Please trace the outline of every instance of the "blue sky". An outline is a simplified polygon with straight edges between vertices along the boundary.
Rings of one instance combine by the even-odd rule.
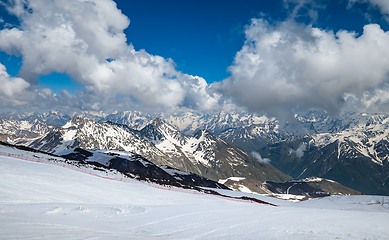
[[[177,69],[186,73],[203,77],[209,82],[220,81],[228,76],[227,68],[232,62],[237,51],[241,50],[244,40],[244,26],[250,23],[250,19],[257,16],[262,12],[283,15],[280,1],[205,1],[131,1],[137,3],[129,3],[129,1],[116,1],[119,7],[126,15],[130,16],[131,23],[129,28],[125,30],[129,43],[133,43],[136,49],[146,49],[149,53],[173,59],[177,65]]]
[[[167,76],[168,81],[181,78],[171,68],[171,64],[179,73],[202,77],[208,85],[206,92],[210,93],[209,86],[215,87],[215,93],[209,97],[209,102],[222,101],[240,105],[256,111],[268,110],[267,106],[260,109],[253,107],[256,103],[246,103],[239,94],[226,88],[227,81],[245,83],[235,74],[238,65],[236,61],[237,53],[248,54],[240,50],[249,45],[247,31],[252,25],[251,19],[260,19],[266,22],[268,29],[266,33],[281,31],[283,23],[293,21],[294,26],[303,26],[307,29],[319,29],[325,32],[336,32],[344,30],[355,33],[355,39],[362,35],[365,26],[376,22],[384,32],[389,29],[387,19],[386,4],[379,0],[339,0],[335,1],[287,0],[276,1],[246,0],[234,1],[230,0],[220,1],[191,0],[185,1],[172,0],[166,1],[152,0],[138,1],[116,0],[117,7],[130,22],[129,27],[125,26],[125,18],[119,27],[115,37],[121,32],[125,34],[127,46],[132,46],[139,56],[143,50],[150,56],[160,56],[166,60],[171,59],[175,63],[162,63],[170,70],[160,75],[163,79]],[[34,62],[21,52],[28,52],[25,46],[17,51],[11,51],[10,45],[4,45],[0,54],[0,62],[11,77],[20,77],[30,83],[38,80],[38,89],[50,88],[57,98],[64,89],[74,96],[102,90],[104,79],[96,83],[89,79],[90,75],[86,76],[68,66],[48,67],[45,61],[50,61],[50,58],[37,53],[39,57],[36,61],[44,61],[46,65],[28,67],[26,61]],[[16,28],[21,29],[27,34],[33,27],[27,23],[28,16],[16,12],[16,7],[12,9],[1,6],[1,30]],[[128,92],[115,89],[109,92],[121,99],[124,95],[135,104],[144,103],[149,107],[162,100],[148,101],[137,95],[138,89],[129,89]],[[185,105],[190,108],[204,104],[196,102],[195,96],[187,96],[192,90],[186,90],[179,99],[172,99],[174,107]],[[42,7],[37,2],[36,6],[26,2],[25,9],[31,9],[30,15],[33,20],[39,22],[39,12],[49,11],[48,6]],[[387,81],[380,80],[378,85],[362,87],[361,91],[370,90]],[[361,93],[354,89],[345,89],[338,97],[350,93]],[[300,106],[308,105],[309,99],[304,99],[295,103]],[[168,92],[176,87],[170,81],[166,88]],[[286,107],[282,102],[283,106],[270,106],[276,110]],[[112,100],[111,98],[102,103],[106,107]],[[24,63],[26,68],[21,74],[19,70]],[[61,3],[51,4],[60,10]],[[213,101],[216,93],[223,96]],[[79,105],[75,107],[87,109],[91,107]],[[77,98],[80,105],[86,100]],[[17,5],[23,6],[23,1],[17,1]],[[111,0],[100,0],[105,4]],[[260,41],[259,36],[252,41]],[[142,72],[136,79],[146,74]],[[255,81],[263,81],[259,76]],[[68,26],[75,26],[79,23],[73,23]],[[13,1],[1,1],[7,4]],[[197,81],[196,86],[203,84]],[[225,97],[233,100],[220,99]],[[126,51],[122,46],[121,51]],[[105,57],[109,57],[110,51]],[[161,99],[166,99],[164,95]]]
[[[248,0],[225,0],[221,1],[215,0],[192,0],[184,1],[176,0],[164,1],[152,0],[138,1],[116,0],[119,9],[130,18],[130,26],[125,31],[128,43],[132,43],[137,50],[144,49],[149,53],[167,58],[172,58],[177,65],[177,69],[185,73],[203,77],[210,83],[223,80],[229,75],[228,68],[232,63],[236,54],[242,47],[245,39],[244,30],[245,26],[251,23],[249,19],[259,17],[263,14],[275,21],[283,21],[290,16],[290,11],[284,8],[284,1]],[[374,21],[379,23],[387,31],[388,26],[376,9],[367,9],[368,4],[360,4],[354,9],[347,9],[347,1],[327,1],[326,9],[321,12],[317,21],[313,22],[313,26],[336,31],[342,29],[354,31],[361,33],[363,26],[370,21],[364,17],[365,12],[370,12],[375,15]],[[304,16],[297,20],[310,24],[312,20]]]

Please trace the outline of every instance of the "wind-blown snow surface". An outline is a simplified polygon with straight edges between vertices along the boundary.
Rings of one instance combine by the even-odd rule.
[[[318,199],[297,204],[276,199],[273,200],[279,207],[254,203],[237,202],[210,195],[191,194],[153,188],[143,184],[122,182],[105,179],[53,165],[26,161],[0,155],[0,239],[178,239],[353,239],[387,239],[389,219],[389,197],[349,196]],[[267,201],[272,198],[263,197]]]

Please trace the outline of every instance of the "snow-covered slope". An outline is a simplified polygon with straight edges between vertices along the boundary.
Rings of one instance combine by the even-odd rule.
[[[307,201],[296,204],[258,195],[255,197],[271,201],[280,207],[275,207],[268,205],[235,201],[211,195],[197,194],[160,189],[136,182],[123,182],[106,179],[52,165],[21,160],[10,157],[0,156],[0,211],[0,236],[4,239],[172,239],[340,239],[386,239],[388,235],[389,213],[389,198],[374,196],[351,196],[333,197]]]

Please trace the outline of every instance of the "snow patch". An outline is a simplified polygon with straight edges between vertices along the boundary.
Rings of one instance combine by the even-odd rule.
[[[226,183],[228,180],[235,181],[240,181],[245,179],[245,177],[230,177],[226,179],[221,179],[217,182],[219,183],[222,184]]]
[[[73,122],[74,121],[69,121],[64,125],[62,127],[63,129],[67,129],[71,127],[76,126]]]
[[[253,193],[253,194],[255,193],[250,190],[250,189],[243,185],[238,185],[238,189],[240,192],[249,193]]]
[[[63,140],[66,141],[70,141],[74,139],[76,135],[77,131],[75,130],[70,130],[68,131],[64,134],[62,136]]]

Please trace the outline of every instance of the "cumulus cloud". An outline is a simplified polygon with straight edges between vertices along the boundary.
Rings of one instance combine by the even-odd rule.
[[[236,54],[233,65],[229,67],[231,77],[209,86],[204,79],[179,72],[172,60],[149,54],[144,50],[136,51],[132,44],[128,45],[126,36],[123,31],[129,26],[130,20],[117,7],[113,0],[33,0],[15,0],[0,3],[20,20],[20,25],[6,28],[0,31],[0,49],[9,54],[22,56],[23,64],[17,78],[10,77],[3,68],[1,80],[7,88],[7,96],[7,102],[15,106],[30,103],[43,108],[58,106],[88,110],[104,110],[113,105],[118,109],[140,105],[161,110],[183,108],[188,108],[207,111],[223,108],[234,108],[236,103],[253,111],[260,112],[265,111],[277,116],[297,106],[301,108],[321,107],[330,112],[336,112],[346,104],[355,106],[360,104],[372,109],[374,104],[387,105],[382,97],[386,94],[386,90],[378,91],[386,83],[389,70],[389,34],[374,24],[366,25],[361,35],[346,31],[334,32],[296,23],[295,19],[304,14],[314,20],[318,10],[322,7],[316,0],[284,0],[285,7],[291,10],[291,19],[273,25],[262,19],[253,19],[250,25],[245,29],[246,40],[241,50]],[[74,80],[85,86],[85,90],[79,91],[76,96],[64,91],[60,94],[55,94],[49,89],[40,89],[37,85],[38,77],[53,72],[66,73]],[[370,0],[370,3],[380,7],[383,13],[389,13],[387,1]],[[350,0],[350,4],[360,1],[368,2],[368,0]],[[20,86],[18,93],[15,86]]]
[[[262,158],[260,154],[257,152],[252,152],[251,154],[256,158],[258,162],[263,163],[269,163],[271,160],[268,158]]]
[[[143,50],[137,52],[132,45],[127,45],[127,40],[123,30],[129,26],[129,20],[117,7],[115,2],[111,0],[70,0],[66,1],[58,0],[36,0],[32,1],[22,0],[15,0],[5,5],[7,10],[18,17],[20,21],[20,27],[6,28],[0,31],[0,49],[9,54],[23,56],[23,64],[18,75],[29,83],[36,86],[38,77],[54,72],[65,73],[69,75],[76,81],[85,86],[85,91],[80,93],[75,97],[64,91],[61,96],[51,95],[53,99],[62,98],[62,102],[75,101],[90,107],[97,108],[102,107],[118,99],[118,94],[120,101],[126,100],[133,103],[167,108],[186,107],[209,110],[217,107],[220,95],[212,93],[209,87],[204,79],[184,74],[176,70],[174,62],[170,59],[152,55]],[[44,95],[41,90],[37,99],[42,95],[49,96],[47,91]]]
[[[378,88],[388,81],[389,63],[389,33],[382,30],[379,25],[373,24],[366,25],[362,34],[358,36],[356,33],[342,30],[335,33],[334,32],[296,23],[293,19],[276,24],[271,24],[262,19],[252,19],[251,24],[245,29],[246,40],[242,49],[236,54],[233,65],[229,67],[230,77],[212,86],[226,96],[230,96],[239,104],[245,106],[254,111],[262,111],[273,112],[286,111],[296,106],[303,108],[320,107],[332,113],[338,112],[344,103],[346,94],[352,94],[358,98],[368,91]]]
[[[297,149],[296,150],[292,149],[290,149],[289,154],[293,154],[292,153],[296,155],[296,158],[297,156],[300,160],[304,155],[304,153],[307,149],[307,145],[305,143],[301,143]]]
[[[56,0],[50,1],[39,0],[33,1],[18,0],[11,4],[6,5],[8,10],[19,18],[21,24],[19,28],[4,29],[0,33],[1,44],[0,48],[7,53],[23,56],[23,64],[20,75],[24,79],[34,81],[38,75],[48,74],[54,71],[68,73],[80,81],[89,82],[82,73],[94,71],[98,64],[103,64],[109,58],[115,58],[127,49],[126,37],[123,31],[129,24],[129,19],[120,12],[113,1],[100,0],[92,1],[79,1],[75,0],[65,1]]]
[[[4,65],[0,64],[0,106],[2,107],[11,105],[14,106],[22,105],[28,103],[28,94],[29,96],[28,89],[30,84],[21,78],[16,77],[12,77],[8,74]]]

